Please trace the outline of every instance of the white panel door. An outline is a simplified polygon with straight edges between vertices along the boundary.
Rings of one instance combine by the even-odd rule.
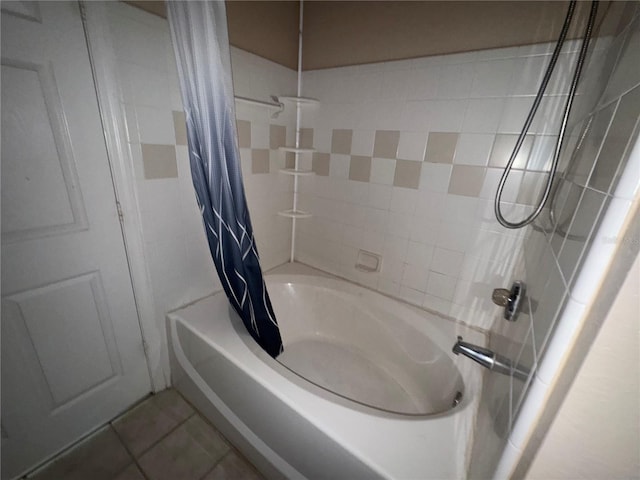
[[[1,114],[2,128],[1,183],[2,397],[2,479],[12,478],[51,456],[132,404],[150,391],[150,382],[129,273],[89,60],[78,4],[71,2],[2,2]]]

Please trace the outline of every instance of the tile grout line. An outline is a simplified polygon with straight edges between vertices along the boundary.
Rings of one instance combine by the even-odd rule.
[[[123,439],[117,431],[113,426],[110,421],[109,426],[114,432],[119,441],[123,447],[127,452],[133,460],[132,465],[135,464],[138,470],[142,475],[145,480],[150,480],[145,473],[141,466],[138,462],[136,457],[126,444]],[[125,466],[123,470],[118,473],[118,475],[128,468],[131,464]]]
[[[117,430],[113,425],[113,421],[109,423],[110,428],[114,431],[119,440],[131,457],[141,473],[146,480],[151,480],[143,469],[138,459],[144,455],[179,428],[197,413],[194,409],[191,414],[183,420],[178,422],[174,427],[169,430],[162,436],[151,444],[136,456],[127,445]]]
[[[215,462],[214,463],[211,468],[206,471],[198,480],[202,480],[203,479],[208,475],[226,458],[234,449],[230,444],[230,447],[228,451],[223,455]]]
[[[114,418],[100,425],[71,444],[50,458],[19,477],[20,480],[27,480],[33,478],[46,470],[60,460],[69,455],[86,442],[91,441],[92,437],[96,436],[99,432],[107,427],[111,427],[113,422],[126,414],[126,413],[147,401],[153,394],[152,392],[151,394],[147,394],[125,410],[121,412]],[[121,442],[122,442],[115,429],[112,428]]]
[[[215,430],[229,447],[229,451],[224,454],[214,465],[210,470],[203,475],[203,478],[215,469],[219,463],[231,453],[233,452],[256,473],[257,473],[260,478],[265,478],[262,473],[233,443],[229,441],[225,435],[203,414],[187,399],[175,388],[171,387],[193,410],[194,414],[199,416],[203,421]]]

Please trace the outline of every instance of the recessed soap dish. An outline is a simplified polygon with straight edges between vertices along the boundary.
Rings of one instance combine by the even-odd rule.
[[[382,262],[382,257],[378,254],[370,252],[363,250],[359,250],[358,253],[355,266],[356,269],[363,272],[370,273],[379,272],[381,268]]]

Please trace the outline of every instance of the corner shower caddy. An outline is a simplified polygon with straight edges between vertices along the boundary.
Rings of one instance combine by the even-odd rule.
[[[302,148],[300,145],[300,135],[301,111],[302,107],[319,105],[319,101],[314,98],[300,96],[301,84],[301,73],[299,70],[298,75],[298,96],[285,96],[279,97],[279,101],[296,103],[296,122],[295,145],[291,146],[283,146],[278,149],[281,151],[294,153],[294,164],[293,168],[286,168],[280,169],[280,173],[294,177],[293,192],[293,203],[292,208],[278,212],[278,215],[292,219],[291,240],[291,247],[290,262],[294,261],[296,226],[296,220],[311,217],[311,213],[298,209],[298,178],[301,176],[311,176],[316,174],[312,170],[300,169],[300,155],[305,154],[311,154],[317,151],[313,148]]]
[[[278,99],[283,102],[291,102],[296,104],[297,111],[295,145],[293,146],[283,146],[278,149],[283,152],[290,152],[295,154],[295,162],[293,168],[285,168],[278,170],[283,174],[294,176],[293,208],[287,210],[279,211],[278,215],[294,219],[312,217],[311,213],[297,209],[297,179],[301,176],[311,176],[316,174],[311,170],[300,169],[299,164],[299,156],[303,154],[311,154],[317,151],[313,148],[302,148],[299,146],[300,140],[300,107],[319,105],[319,101],[313,98],[298,96],[282,96]]]
[[[281,96],[277,100],[281,105],[284,102],[293,102],[296,106],[296,121],[295,142],[294,146],[286,146],[280,147],[279,151],[294,153],[294,167],[280,170],[281,173],[293,176],[293,204],[291,209],[278,212],[279,215],[292,219],[291,237],[290,262],[294,262],[295,258],[296,224],[297,219],[302,218],[310,218],[312,214],[298,209],[298,180],[300,176],[314,175],[313,170],[304,170],[300,169],[300,155],[313,153],[316,150],[312,148],[301,148],[300,143],[301,112],[302,107],[319,105],[319,101],[314,98],[304,97],[302,94],[302,63],[303,29],[303,15],[304,5],[303,0],[300,0],[298,34],[297,90],[295,95]]]

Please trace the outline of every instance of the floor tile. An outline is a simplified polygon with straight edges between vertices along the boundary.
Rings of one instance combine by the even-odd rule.
[[[198,480],[213,467],[228,451],[229,447],[221,436],[210,426],[198,416],[193,416],[174,431],[155,445],[139,459],[139,463],[147,477],[151,480]]]
[[[194,412],[193,408],[173,389],[167,389],[151,397],[150,400],[164,413],[179,422],[185,420],[193,414]]]
[[[112,479],[114,480],[145,480],[145,478],[139,469],[136,464],[132,464],[119,474]]]
[[[151,397],[131,410],[115,421],[112,425],[127,447],[132,452],[134,456],[138,457],[150,447],[173,429],[181,422],[173,416],[166,413],[155,404],[154,397]]]
[[[231,451],[220,461],[210,473],[203,478],[203,480],[262,480],[263,477],[254,469],[254,467],[236,453],[235,451]]]
[[[106,427],[40,472],[31,478],[38,480],[103,480],[110,480],[132,462],[133,460],[116,434],[110,426]]]
[[[218,459],[223,457],[230,449],[228,444],[218,431],[198,415],[197,415],[185,422],[185,427],[187,431],[206,451],[210,453]]]

